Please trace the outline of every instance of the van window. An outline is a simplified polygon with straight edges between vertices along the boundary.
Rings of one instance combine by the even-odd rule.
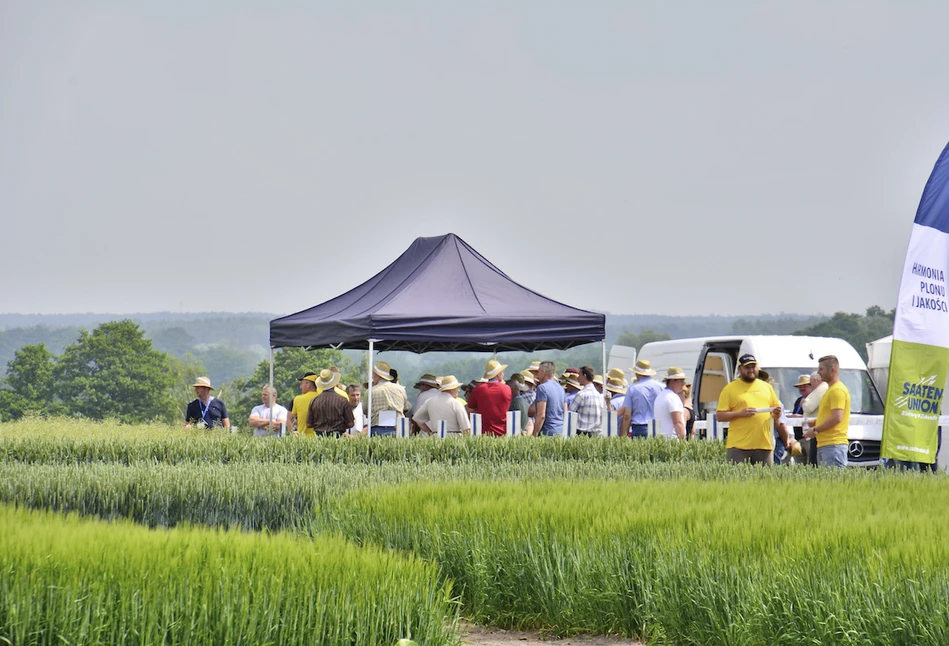
[[[883,403],[876,389],[873,385],[867,371],[856,369],[842,369],[840,373],[841,380],[847,388],[851,396],[851,414],[883,415]],[[786,412],[790,412],[799,394],[794,386],[799,375],[812,373],[814,369],[800,368],[771,368],[763,367],[774,380],[773,386]]]

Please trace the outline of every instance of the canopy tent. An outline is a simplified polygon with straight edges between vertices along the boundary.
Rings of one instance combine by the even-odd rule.
[[[369,349],[371,339],[375,350],[438,351],[486,351],[560,349],[603,340],[605,336],[605,315],[577,309],[546,298],[512,280],[455,234],[417,239],[399,258],[369,280],[342,295],[312,308],[270,321],[271,347],[322,347]]]
[[[577,309],[546,298],[513,281],[455,234],[416,239],[400,257],[369,280],[344,294],[312,308],[270,321],[271,361],[271,384],[273,380],[273,349],[279,347],[328,347],[369,350],[367,369],[370,380],[374,350],[433,351],[485,351],[559,349],[600,341],[605,368],[605,315]],[[370,388],[368,395],[368,418],[372,412],[372,392]]]

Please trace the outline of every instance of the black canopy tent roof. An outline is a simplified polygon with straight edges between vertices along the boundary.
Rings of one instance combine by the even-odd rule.
[[[570,307],[540,295],[512,280],[455,234],[418,238],[399,258],[369,280],[346,293],[312,308],[270,321],[271,347],[324,347],[422,352],[433,351],[487,351],[560,349],[603,340],[605,336],[605,315]]]

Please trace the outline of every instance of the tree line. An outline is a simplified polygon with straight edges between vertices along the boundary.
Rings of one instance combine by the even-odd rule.
[[[15,351],[14,356],[7,364],[7,373],[0,389],[0,421],[18,419],[26,415],[56,416],[61,415],[98,420],[111,419],[130,424],[157,421],[181,424],[187,403],[195,398],[192,385],[198,376],[207,373],[200,362],[183,360],[156,349],[140,327],[131,320],[102,323],[91,331],[80,330],[77,339],[55,355],[42,343],[26,345]],[[356,369],[338,350],[307,351],[301,348],[289,348],[275,352],[274,384],[280,394],[279,401],[289,403],[298,391],[299,378],[305,373],[316,372],[331,365],[339,366],[348,382],[358,379]],[[251,375],[234,379],[228,384],[216,383],[216,394],[233,410],[237,424],[260,400],[260,390],[269,380],[269,360],[258,361]]]
[[[136,423],[158,420],[179,424],[187,404],[195,397],[191,386],[198,375],[210,375],[220,397],[232,412],[236,424],[260,401],[260,388],[269,381],[269,360],[244,357],[230,370],[190,351],[195,338],[186,328],[163,328],[154,340],[135,321],[128,320],[104,322],[91,331],[71,329],[73,341],[51,351],[44,342],[23,344],[7,363],[7,375],[0,385],[0,420],[17,419],[25,415],[62,415]],[[895,311],[872,306],[863,315],[839,312],[829,318],[769,317],[732,320],[732,334],[796,334],[844,338],[867,360],[866,343],[891,333]],[[300,376],[334,365],[341,369],[344,383],[365,383],[365,353],[288,348],[275,351],[274,381],[280,403],[288,406],[298,392]],[[463,382],[480,375],[487,357],[484,353],[433,353],[405,367],[401,381],[408,389],[424,371],[438,375],[453,374]],[[552,359],[560,369],[569,365],[601,365],[601,350],[598,343],[563,352],[503,353],[497,358],[511,365],[510,371],[523,369],[533,360]],[[649,327],[635,331],[627,328],[617,335],[616,343],[641,348],[646,342],[683,337]]]

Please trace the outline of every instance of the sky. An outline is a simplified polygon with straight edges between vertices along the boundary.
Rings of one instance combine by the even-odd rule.
[[[342,294],[382,270],[418,237],[456,233],[514,280],[560,302],[606,313],[679,315],[862,312],[871,305],[893,309],[911,226],[925,182],[949,135],[948,2],[805,1],[781,2],[554,1],[484,2],[43,2],[0,0],[0,277],[0,313],[260,311],[286,315]]]

